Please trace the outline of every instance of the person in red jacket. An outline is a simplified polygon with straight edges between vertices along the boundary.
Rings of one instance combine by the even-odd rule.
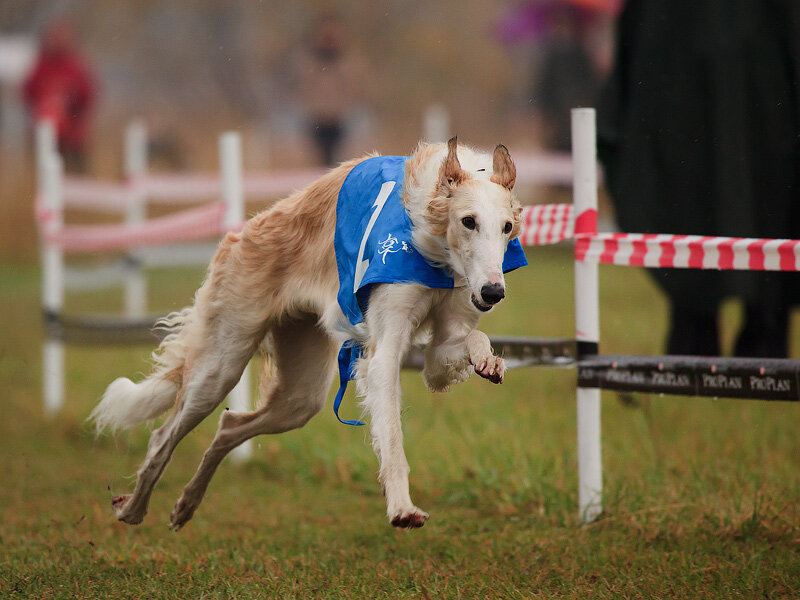
[[[81,172],[85,170],[89,117],[96,93],[90,69],[77,50],[71,26],[65,21],[58,21],[47,28],[42,37],[38,60],[24,83],[23,91],[25,104],[34,123],[48,118],[54,123],[59,151],[64,158],[66,170]]]

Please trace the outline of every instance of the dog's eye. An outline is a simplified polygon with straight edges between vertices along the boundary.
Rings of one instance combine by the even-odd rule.
[[[504,234],[509,234],[511,231],[513,227],[512,223],[510,222],[506,222],[503,229]]]
[[[470,230],[474,230],[476,227],[476,222],[474,218],[469,216],[462,218],[461,222],[464,226],[465,227]]]

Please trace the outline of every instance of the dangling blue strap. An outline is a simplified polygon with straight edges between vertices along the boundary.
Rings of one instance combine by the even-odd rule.
[[[335,398],[333,406],[334,412],[336,417],[341,423],[354,426],[361,426],[365,424],[357,420],[344,420],[339,417],[339,408],[346,390],[348,381],[354,378],[353,366],[355,361],[361,356],[360,347],[352,339],[343,344],[338,356],[339,371],[340,379],[340,386]]]

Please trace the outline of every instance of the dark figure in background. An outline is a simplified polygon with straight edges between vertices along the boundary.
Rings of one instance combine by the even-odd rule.
[[[309,121],[310,132],[322,163],[327,166],[333,166],[338,158],[338,151],[345,135],[345,123],[348,112],[358,100],[361,92],[362,79],[359,61],[348,47],[343,25],[340,19],[332,14],[321,18],[312,29],[308,41],[308,47],[301,57],[299,67],[299,97]]]
[[[529,73],[522,94],[521,103],[526,113],[530,112],[537,129],[535,135],[545,148],[570,152],[570,108],[595,105],[600,86],[610,69],[612,16],[618,13],[621,0],[524,0],[507,9],[495,25],[495,35],[511,52],[528,65],[518,70]]]
[[[89,68],[77,51],[71,26],[65,21],[58,21],[47,28],[42,38],[38,60],[24,83],[23,91],[25,103],[34,123],[49,118],[55,125],[58,148],[64,159],[66,171],[85,172],[89,118],[95,95],[95,86]]]
[[[616,64],[598,109],[599,152],[621,228],[628,232],[694,234],[766,238],[797,238],[800,232],[800,1],[794,0],[629,0],[620,16]],[[671,323],[667,351],[671,354],[719,355],[717,310],[724,297],[739,296],[744,302],[744,322],[733,353],[738,356],[783,357],[787,355],[789,306],[799,300],[795,274],[744,272],[701,272],[678,269],[650,271],[671,301]]]
[[[529,94],[535,100],[534,105],[540,112],[546,147],[568,153],[571,147],[570,124],[570,108],[593,105],[598,93],[601,79],[598,69],[589,53],[585,39],[597,20],[594,12],[566,2],[542,4],[551,8],[547,14],[549,31],[544,46],[540,51],[542,55],[541,71],[532,84]]]

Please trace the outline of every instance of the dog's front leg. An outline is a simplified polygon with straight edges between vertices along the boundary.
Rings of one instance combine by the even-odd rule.
[[[404,452],[400,410],[399,357],[396,347],[382,343],[377,349],[369,364],[367,378],[367,396],[365,402],[369,412],[373,446],[380,462],[379,478],[387,504],[387,514],[393,526],[410,528],[422,526],[429,515],[416,507],[410,499],[408,476],[410,469]]]
[[[475,329],[467,336],[466,343],[469,359],[475,370],[476,374],[489,380],[494,383],[502,383],[505,370],[504,361],[501,357],[495,356],[492,350],[490,341],[487,335],[481,331]]]
[[[379,478],[387,504],[387,515],[393,526],[407,528],[421,527],[429,515],[415,506],[410,499],[408,475],[409,466],[404,452],[400,410],[401,406],[400,371],[401,362],[408,349],[413,332],[422,321],[430,305],[429,297],[420,286],[411,285],[378,287],[372,294],[367,318],[370,334],[368,346],[371,350],[360,374],[362,382],[366,386],[364,404],[369,414],[373,446],[379,460]]]

